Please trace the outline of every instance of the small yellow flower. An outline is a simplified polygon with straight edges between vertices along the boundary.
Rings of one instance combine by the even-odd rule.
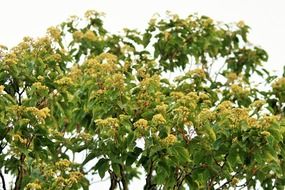
[[[271,135],[270,132],[266,131],[263,131],[260,133],[266,137]]]
[[[153,116],[152,121],[155,125],[161,125],[166,123],[166,121],[162,114],[157,114]]]
[[[55,166],[60,169],[63,168],[68,168],[71,164],[72,163],[68,160],[66,159],[62,159],[64,160],[61,160],[55,163]]]
[[[40,82],[37,82],[33,83],[32,87],[33,87],[38,90],[40,91],[44,91],[48,90],[48,87],[41,84],[43,83]]]
[[[166,113],[168,106],[165,104],[160,104],[162,105],[157,105],[155,109],[156,111],[162,114],[166,114]]]
[[[134,123],[134,126],[137,128],[142,129],[146,129],[148,126],[148,121],[144,119],[140,119]]]
[[[76,31],[73,33],[73,37],[76,42],[79,42],[82,38],[83,40],[84,35],[81,31]]]
[[[3,93],[4,89],[4,86],[2,85],[0,85],[0,94]]]
[[[97,37],[93,31],[89,30],[85,32],[84,37],[86,39],[90,41],[96,41],[97,39]]]
[[[177,142],[177,137],[175,135],[171,134],[170,134],[165,138],[164,138],[162,142],[167,145],[171,145]]]
[[[236,185],[238,184],[239,180],[238,178],[234,177],[231,182],[231,184],[235,186]]]
[[[257,108],[261,108],[265,103],[266,105],[266,101],[262,100],[255,100],[251,105],[251,106]]]
[[[228,82],[232,82],[236,80],[238,77],[238,75],[237,74],[233,72],[228,72],[230,73],[227,73],[226,77],[228,80]]]
[[[61,37],[61,32],[58,28],[54,27],[50,27],[49,29],[48,27],[48,32],[51,37],[55,40],[58,41],[60,41]]]
[[[237,96],[247,96],[249,94],[249,90],[248,89],[244,89],[241,85],[234,84],[230,86],[232,87],[231,88],[232,94],[233,94]]]
[[[71,78],[69,77],[63,77],[60,79],[55,81],[55,83],[57,83],[59,85],[69,85],[73,84],[73,82]]]
[[[237,25],[238,27],[243,28],[245,25],[244,20],[243,22],[242,20],[238,22]]]
[[[204,70],[201,68],[197,68],[193,70],[192,70],[187,73],[187,75],[194,76],[195,77],[206,78],[206,74]]]
[[[39,181],[34,181],[36,182],[29,183],[26,185],[26,189],[29,190],[38,190],[42,189],[42,187]]]

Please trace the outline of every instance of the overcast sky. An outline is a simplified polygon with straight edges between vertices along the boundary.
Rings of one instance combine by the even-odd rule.
[[[250,36],[250,41],[264,48],[269,54],[270,58],[267,64],[268,68],[278,70],[281,74],[281,70],[285,63],[285,53],[284,49],[285,43],[285,1],[281,0],[186,0],[143,0],[139,1],[133,0],[47,0],[0,0],[0,44],[11,47],[19,42],[25,36],[30,36],[35,37],[44,35],[46,30],[49,26],[56,25],[60,23],[72,15],[82,16],[86,10],[93,9],[106,13],[105,20],[105,25],[107,29],[113,32],[117,32],[126,27],[142,29],[147,25],[148,21],[154,13],[158,13],[162,15],[168,10],[178,14],[182,16],[186,16],[193,13],[197,13],[201,15],[206,15],[223,22],[235,22],[242,20],[251,27]]]

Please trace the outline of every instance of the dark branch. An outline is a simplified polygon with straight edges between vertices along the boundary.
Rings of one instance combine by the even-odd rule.
[[[3,190],[6,190],[6,184],[4,176],[2,173],[2,171],[0,171],[0,175],[2,182],[2,186]]]

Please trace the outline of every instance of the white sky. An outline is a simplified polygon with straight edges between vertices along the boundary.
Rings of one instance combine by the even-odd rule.
[[[142,29],[147,25],[148,21],[154,13],[159,13],[162,15],[169,10],[182,16],[186,16],[193,13],[197,13],[209,16],[216,20],[227,22],[236,22],[243,19],[251,28],[250,37],[250,41],[264,48],[269,54],[270,58],[268,63],[266,64],[268,68],[278,70],[279,74],[285,63],[285,53],[284,49],[285,43],[285,1],[281,0],[186,0],[142,0],[140,1],[130,0],[52,0],[0,0],[0,43],[9,47],[15,45],[25,36],[30,36],[35,37],[44,35],[46,30],[49,26],[56,25],[67,19],[69,16],[74,15],[82,16],[86,10],[93,9],[106,13],[105,22],[106,28],[112,32],[116,32],[126,27]],[[94,187],[102,189],[108,189],[100,185]],[[137,185],[132,187],[137,189],[141,186]]]

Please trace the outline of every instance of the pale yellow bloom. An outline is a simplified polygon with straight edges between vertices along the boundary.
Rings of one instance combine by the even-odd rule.
[[[271,135],[271,133],[267,131],[263,131],[260,133],[266,137]]]
[[[177,142],[177,137],[175,135],[171,134],[170,134],[165,138],[163,139],[163,143],[165,143],[167,145],[171,145]]]
[[[248,89],[244,89],[241,85],[234,84],[232,85],[231,86],[231,90],[234,95],[241,96],[245,96],[249,95],[249,91]]]
[[[238,27],[243,28],[245,25],[244,20],[243,22],[242,20],[238,22],[237,25]]]
[[[157,125],[161,125],[166,123],[166,121],[162,114],[157,114],[153,116],[152,121],[153,123]]]
[[[272,84],[272,88],[275,90],[278,90],[282,88],[285,88],[285,77],[283,77],[278,79]]]
[[[197,68],[193,70],[192,70],[187,73],[187,75],[194,76],[202,78],[206,78],[206,74],[204,70],[201,68]]]
[[[148,121],[144,119],[140,119],[134,123],[134,125],[135,127],[140,129],[144,129],[148,128]]]
[[[41,183],[37,180],[35,182],[29,183],[26,185],[26,189],[29,190],[38,190],[42,189]]]
[[[103,127],[107,127],[118,128],[119,126],[119,120],[116,118],[112,118],[110,117],[105,119],[101,119],[95,120],[95,122],[96,124]]]
[[[238,77],[238,75],[237,74],[233,72],[228,72],[230,73],[227,73],[226,77],[228,80],[228,82],[232,82],[236,80]]]
[[[86,39],[90,41],[96,41],[98,39],[94,32],[90,30],[89,30],[85,32],[84,37]]]
[[[44,91],[48,90],[48,87],[44,85],[40,82],[37,82],[33,83],[32,87],[33,87],[40,91]]]
[[[82,38],[83,40],[84,35],[81,31],[76,31],[73,33],[73,37],[76,42],[79,42]]]
[[[69,77],[63,77],[60,79],[55,81],[55,83],[57,83],[59,85],[69,85],[73,84],[73,82],[71,78]]]
[[[71,164],[72,163],[68,160],[66,159],[62,159],[64,160],[61,160],[55,163],[55,166],[60,169],[63,168],[68,168]]]
[[[4,86],[2,85],[0,85],[0,94],[3,93],[4,89]]]
[[[61,37],[61,32],[58,28],[54,27],[50,27],[49,29],[48,27],[48,32],[51,37],[55,40],[58,41],[60,41]]]
[[[166,113],[168,106],[165,104],[160,104],[162,105],[157,105],[155,109],[156,111],[162,114],[166,114]]]

